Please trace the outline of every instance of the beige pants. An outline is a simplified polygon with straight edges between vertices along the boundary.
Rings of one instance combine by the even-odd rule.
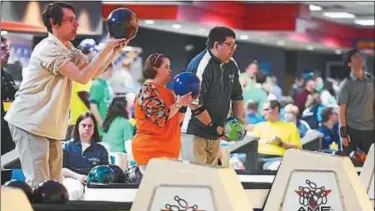
[[[220,139],[214,140],[206,139],[196,136],[194,136],[193,141],[193,145],[194,155],[195,161],[202,164],[217,165],[218,163],[218,159],[220,152]]]
[[[16,145],[16,149],[20,157],[21,167],[26,179],[26,182],[33,188],[37,186],[42,182],[46,180],[56,180],[62,183],[62,148],[61,144],[59,140],[54,140],[44,137],[34,135],[26,131],[14,126],[9,124],[10,131],[13,139]]]

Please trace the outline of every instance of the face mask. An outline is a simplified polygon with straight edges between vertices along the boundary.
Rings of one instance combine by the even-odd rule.
[[[316,86],[316,90],[317,92],[321,92],[324,88],[324,84],[320,82],[318,82]]]

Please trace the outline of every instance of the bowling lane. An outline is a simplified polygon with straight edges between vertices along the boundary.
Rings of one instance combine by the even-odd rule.
[[[96,201],[100,200],[116,202],[133,202],[138,191],[138,185],[116,184],[98,184],[92,183],[87,185],[84,197],[86,201]],[[265,175],[258,174],[256,175],[243,174],[238,174],[239,178],[244,189],[247,195],[252,202],[254,210],[260,210],[263,206],[273,182],[274,176],[269,174],[276,174],[273,172],[269,172]]]

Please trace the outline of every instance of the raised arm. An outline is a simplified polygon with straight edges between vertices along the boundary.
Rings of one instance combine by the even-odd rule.
[[[116,52],[112,50],[119,46],[123,46],[126,41],[123,39],[111,39],[107,41],[105,46],[101,52],[88,64],[86,59],[86,61],[82,62],[78,65],[68,60],[67,62],[63,63],[59,69],[59,73],[70,79],[77,82],[82,84],[86,84],[89,80],[95,77],[101,73],[103,62],[108,66],[109,62],[108,58],[113,58],[109,56],[111,52]],[[73,55],[74,59],[81,57],[80,52],[76,51]]]

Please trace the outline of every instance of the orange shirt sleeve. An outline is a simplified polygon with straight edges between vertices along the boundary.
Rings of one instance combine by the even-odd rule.
[[[140,92],[138,96],[138,103],[141,109],[144,113],[146,117],[147,118],[148,118],[159,127],[160,127],[164,126],[169,118],[170,113],[170,109],[160,97],[159,93],[156,87],[152,84],[144,84],[142,87]]]

